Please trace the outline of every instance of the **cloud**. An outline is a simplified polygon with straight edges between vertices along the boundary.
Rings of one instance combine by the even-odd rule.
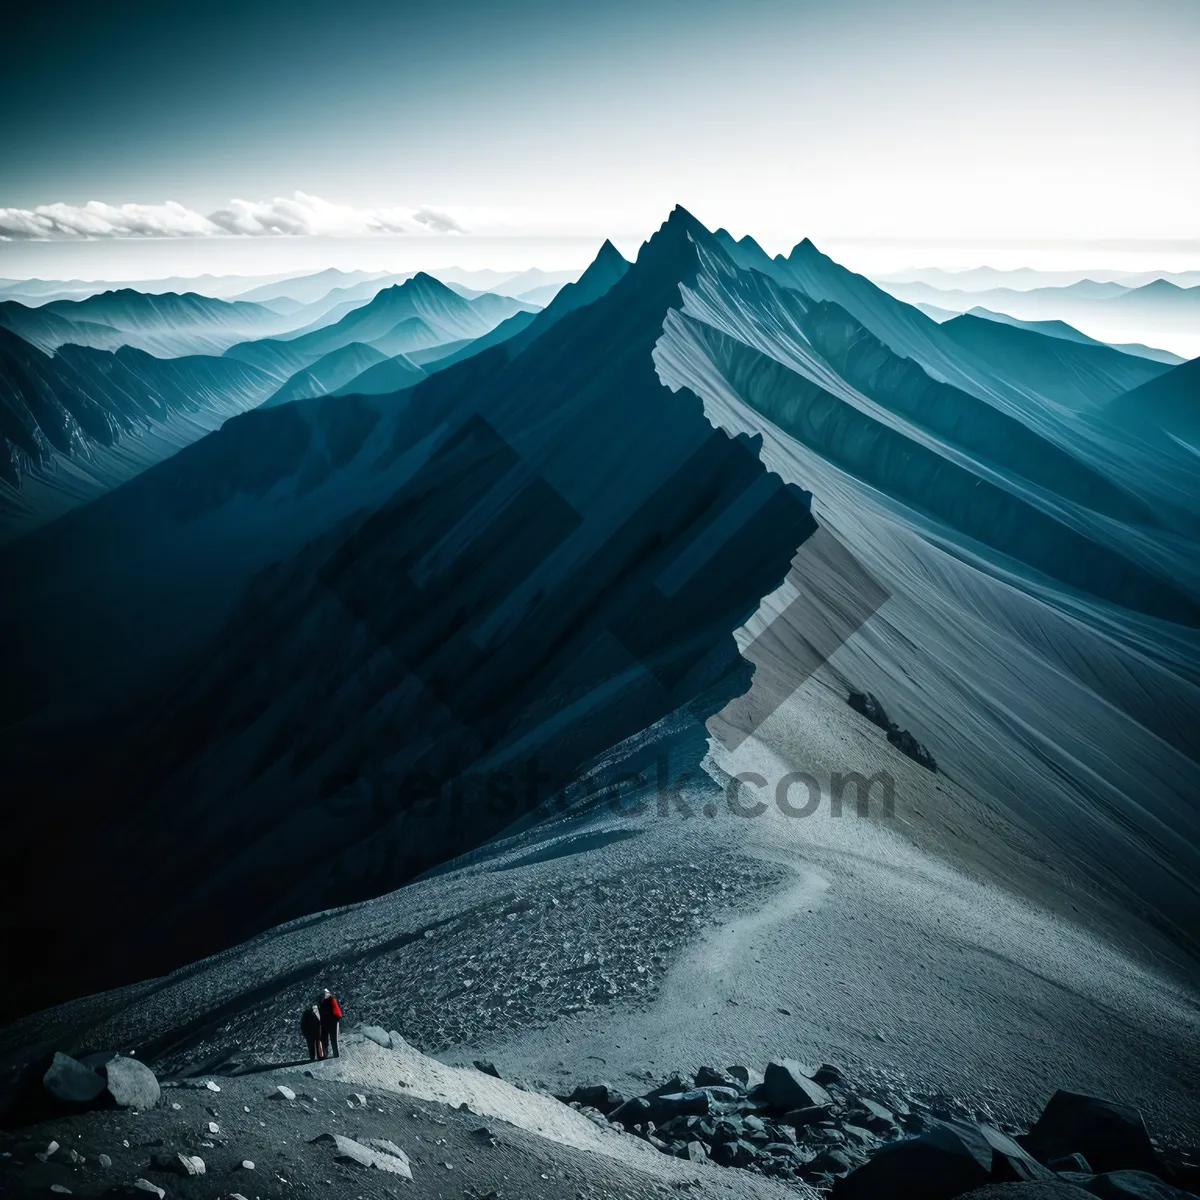
[[[422,207],[413,214],[413,220],[418,222],[437,232],[446,233],[450,232],[463,233],[468,232],[454,218],[443,212],[426,207]]]
[[[224,208],[205,216],[172,201],[157,205],[127,204],[116,206],[94,201],[81,206],[59,203],[40,206],[34,209],[0,208],[0,240],[42,240],[151,237],[286,236],[358,237],[385,234],[467,233],[467,229],[450,215],[427,207],[359,209],[334,203],[297,191],[294,195],[261,202],[234,199]]]

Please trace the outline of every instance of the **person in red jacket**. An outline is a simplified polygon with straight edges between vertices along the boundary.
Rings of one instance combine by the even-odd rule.
[[[338,1029],[340,1020],[343,1014],[340,1004],[329,989],[325,989],[319,1004],[321,1035],[324,1051],[324,1057],[339,1057],[338,1040]]]

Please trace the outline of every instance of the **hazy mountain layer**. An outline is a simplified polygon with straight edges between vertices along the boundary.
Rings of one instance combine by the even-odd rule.
[[[917,282],[885,284],[889,292],[902,299],[964,312],[977,306],[1025,320],[1063,320],[1086,333],[1110,344],[1137,342],[1163,348],[1190,359],[1200,354],[1200,285],[1182,287],[1165,279],[1157,279],[1130,289],[1117,284],[1086,281],[1066,287],[1038,288],[1022,291],[1002,287],[979,291],[941,289]]]
[[[1090,337],[1061,320],[1026,321],[977,306],[968,311],[968,315],[1006,324],[1056,338],[1091,346],[1107,347],[1109,344]],[[1114,344],[1111,348],[1129,354],[1174,366],[1186,360],[1168,351],[1160,350],[1137,343]],[[919,307],[942,322],[952,319],[960,314],[948,310],[930,311],[932,306],[921,304]]]
[[[56,300],[33,310],[11,301],[0,304],[0,324],[49,352],[68,342],[105,349],[129,345],[163,357],[197,354],[218,354],[237,342],[291,327],[291,318],[254,304],[219,300],[193,293],[148,294],[126,288],[76,300]]]

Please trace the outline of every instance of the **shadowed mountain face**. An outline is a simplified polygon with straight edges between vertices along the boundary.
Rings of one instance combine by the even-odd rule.
[[[676,710],[709,716],[750,683],[732,634],[785,575],[796,550],[814,529],[806,494],[765,473],[752,440],[713,430],[695,396],[662,388],[651,358],[666,312],[698,265],[688,217],[679,212],[608,293],[566,315],[521,351],[498,345],[394,397],[329,397],[250,412],[13,554],[4,565],[27,580],[14,620],[62,625],[31,656],[57,648],[44,700],[53,704],[67,678],[80,711],[69,718],[45,708],[5,750],[21,793],[31,800],[4,873],[23,906],[7,906],[14,971],[29,985],[28,1002],[172,967],[291,916],[377,894],[485,839],[574,778],[582,764]],[[116,857],[139,863],[139,880],[81,918],[77,898],[102,885]],[[53,575],[68,558],[93,592],[86,622],[71,615]],[[79,742],[76,763],[46,779],[65,731]],[[82,662],[75,649],[96,636],[111,641]],[[15,912],[39,913],[39,928],[11,928]],[[75,830],[69,847],[54,832],[65,820]],[[97,722],[99,705],[121,717]]]
[[[257,368],[231,360],[202,356],[160,359],[128,346],[112,352],[71,345],[63,346],[53,357],[0,328],[0,541],[33,527],[127,479],[271,394],[275,382]]]

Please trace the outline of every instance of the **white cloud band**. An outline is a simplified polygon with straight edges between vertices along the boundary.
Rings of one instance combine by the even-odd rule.
[[[153,238],[234,236],[309,236],[344,237],[396,234],[464,233],[468,231],[452,215],[423,206],[416,209],[398,208],[360,209],[332,203],[298,191],[290,198],[278,197],[266,203],[232,199],[228,206],[206,216],[172,201],[156,205],[132,204],[112,205],[94,200],[82,206],[60,203],[45,205],[32,209],[0,208],[0,240],[41,240],[148,237]]]

